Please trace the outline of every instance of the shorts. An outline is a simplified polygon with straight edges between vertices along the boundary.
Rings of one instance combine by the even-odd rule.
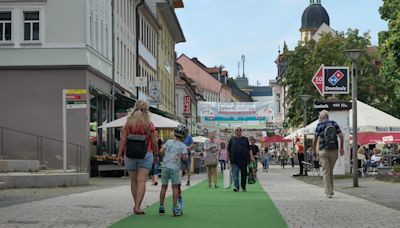
[[[150,170],[151,170],[153,163],[153,153],[151,152],[147,152],[145,156],[145,158],[141,159],[129,158],[125,156],[124,160],[125,168],[126,171],[136,171],[140,168],[144,168]]]
[[[172,185],[180,185],[181,183],[179,175],[179,171],[178,169],[174,169],[163,167],[162,170],[161,175],[161,179],[162,185],[168,185],[169,180],[171,179]]]

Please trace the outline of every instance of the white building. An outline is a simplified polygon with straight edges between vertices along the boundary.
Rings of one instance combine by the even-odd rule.
[[[84,89],[88,91],[87,95],[82,95],[87,101],[87,108],[67,111],[68,133],[68,168],[76,168],[82,171],[88,171],[90,154],[89,139],[89,130],[90,122],[96,122],[100,124],[112,118],[112,44],[111,33],[112,11],[111,0],[32,0],[28,1],[10,0],[0,0],[0,27],[2,31],[0,38],[0,126],[13,130],[4,131],[2,145],[6,145],[3,154],[13,159],[35,159],[51,168],[60,168],[62,153],[59,140],[62,139],[62,89]],[[40,144],[41,149],[38,153],[36,140],[26,140],[36,135],[45,138]],[[101,141],[103,132],[99,131],[97,137],[97,141]]]

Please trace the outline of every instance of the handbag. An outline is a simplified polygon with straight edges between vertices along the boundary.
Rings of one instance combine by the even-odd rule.
[[[217,153],[209,153],[205,158],[205,166],[217,166],[218,164]]]
[[[225,189],[229,189],[231,185],[231,170],[227,169],[226,168],[223,172],[224,187]]]
[[[149,131],[146,127],[146,133],[148,134],[142,135],[134,134],[130,134],[127,136],[126,151],[126,157],[130,158],[139,159],[144,159],[146,155],[147,151],[147,147],[148,143],[147,144],[146,139],[149,134]]]

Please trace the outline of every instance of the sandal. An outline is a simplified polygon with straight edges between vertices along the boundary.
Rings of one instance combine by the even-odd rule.
[[[135,215],[143,215],[146,213],[142,210],[137,211],[133,210]]]

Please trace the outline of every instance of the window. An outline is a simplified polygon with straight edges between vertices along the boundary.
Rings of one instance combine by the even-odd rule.
[[[25,11],[24,14],[24,40],[27,41],[38,41],[39,39],[39,11]]]
[[[11,13],[10,11],[8,12],[0,12],[0,41],[10,41],[11,39]]]

